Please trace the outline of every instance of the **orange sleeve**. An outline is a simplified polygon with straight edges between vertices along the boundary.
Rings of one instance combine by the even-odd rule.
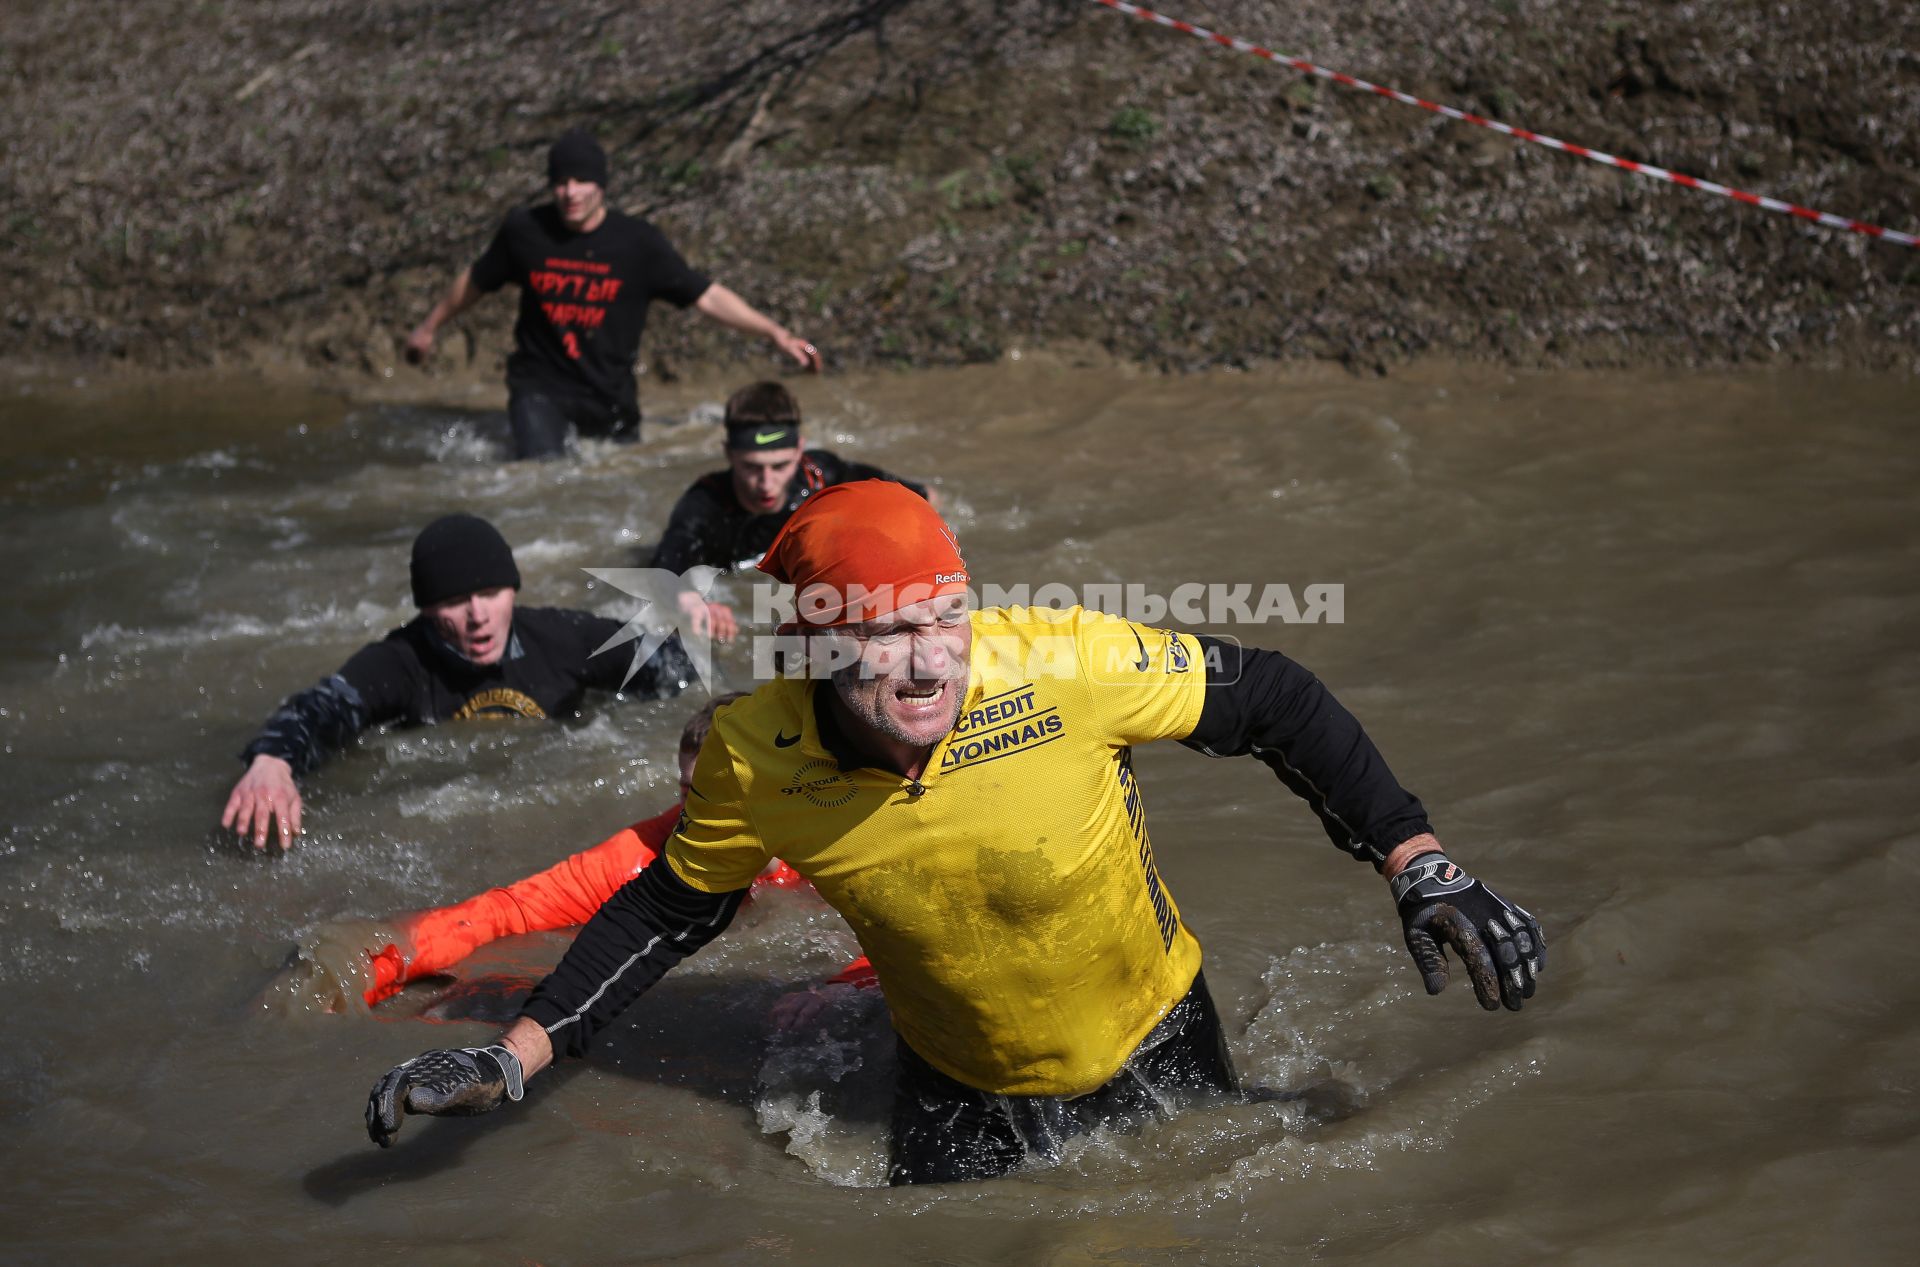
[[[374,980],[364,994],[369,1005],[396,993],[407,982],[445,970],[478,948],[501,937],[584,924],[617,889],[655,859],[680,814],[678,805],[651,819],[630,826],[592,848],[577,853],[541,872],[458,903],[401,917],[398,928],[411,946],[389,945],[369,955]]]
[[[849,984],[858,989],[877,989],[879,985],[876,975],[867,957],[863,955],[851,962],[836,975],[828,979],[824,984]]]
[[[810,887],[809,882],[783,860],[774,858],[753,881],[752,888],[775,887],[784,889],[802,887]]]
[[[766,887],[784,888],[811,888],[808,881],[783,860],[774,858],[755,879],[752,886],[754,892]],[[867,957],[863,955],[852,961],[838,973],[826,980],[823,984],[848,984],[860,989],[877,989],[879,983]]]

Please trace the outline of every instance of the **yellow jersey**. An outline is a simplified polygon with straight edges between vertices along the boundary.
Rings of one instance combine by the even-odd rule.
[[[1104,1085],[1196,977],[1202,953],[1157,873],[1130,754],[1137,742],[1189,736],[1200,719],[1206,681],[1200,646],[1192,637],[1081,609],[999,608],[973,612],[970,673],[962,712],[917,781],[871,766],[844,769],[823,741],[817,711],[829,681],[779,678],[719,711],[698,759],[685,814],[664,852],[676,875],[697,890],[716,894],[746,888],[773,856],[788,861],[847,919],[877,973],[898,1032],[927,1062],[968,1086],[995,1093],[1072,1096]]]

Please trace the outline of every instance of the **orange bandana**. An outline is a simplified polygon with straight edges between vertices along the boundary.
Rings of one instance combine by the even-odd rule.
[[[820,627],[880,618],[911,604],[950,594],[966,592],[969,577],[954,534],[922,496],[890,480],[862,480],[828,487],[807,500],[786,523],[757,566],[775,580],[794,585],[798,627]]]

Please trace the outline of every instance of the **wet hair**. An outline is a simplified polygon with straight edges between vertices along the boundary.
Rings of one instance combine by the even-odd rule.
[[[680,738],[679,750],[680,756],[692,756],[698,752],[710,731],[714,715],[721,706],[746,697],[747,693],[735,691],[718,695],[709,700],[706,705],[688,720]]]
[[[747,427],[799,426],[801,422],[800,408],[793,394],[779,382],[760,381],[739,389],[726,401],[724,423],[728,428]]]

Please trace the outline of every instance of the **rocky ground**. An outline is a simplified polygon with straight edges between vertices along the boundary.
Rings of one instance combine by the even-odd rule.
[[[398,338],[484,244],[506,207],[539,196],[545,145],[567,125],[592,125],[614,157],[613,202],[658,221],[693,261],[824,347],[838,366],[953,364],[1055,344],[1176,369],[1308,358],[1378,372],[1423,353],[1547,366],[1790,362],[1914,370],[1920,356],[1920,253],[1647,181],[1330,84],[1075,0],[748,0],[724,5],[625,0],[12,0],[0,22],[0,316],[10,365],[85,363],[159,369],[282,365],[340,380],[388,372]],[[1810,6],[1748,0],[1308,0],[1166,3],[1176,15],[1358,76],[1597,148],[1908,231],[1920,228],[1920,6],[1889,0]],[[766,355],[700,320],[658,313],[643,351],[654,375]],[[436,373],[497,378],[513,305],[496,297],[465,318]]]

